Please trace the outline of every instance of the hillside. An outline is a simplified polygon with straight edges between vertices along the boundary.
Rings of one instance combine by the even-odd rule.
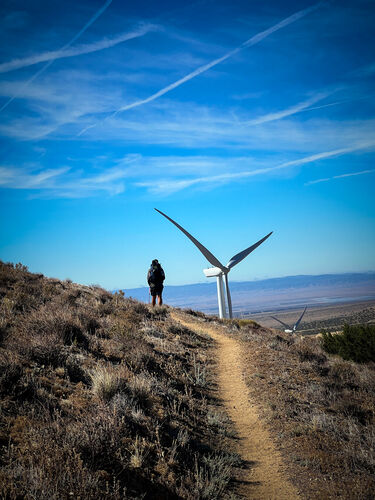
[[[20,265],[14,266],[1,263],[0,274],[1,315],[0,384],[2,403],[0,415],[0,493],[1,498],[36,498],[40,499],[75,498],[188,498],[225,498],[233,467],[238,461],[238,457],[226,451],[226,419],[209,392],[211,382],[209,370],[212,339],[178,326],[170,318],[166,307],[152,311],[142,304],[110,293],[98,287],[88,287],[32,274]],[[220,434],[214,422],[220,422]]]
[[[89,287],[29,273],[23,266],[0,263],[0,387],[2,403],[0,413],[0,495],[6,499],[27,498],[49,499],[72,498],[218,499],[255,498],[349,498],[370,499],[375,488],[374,410],[375,365],[350,362],[324,353],[317,338],[292,337],[246,320],[220,320],[195,311],[163,307],[155,309],[117,293],[113,294],[96,286]]]

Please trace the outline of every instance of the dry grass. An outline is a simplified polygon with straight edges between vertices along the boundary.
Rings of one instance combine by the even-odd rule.
[[[129,370],[124,366],[115,366],[108,364],[109,365],[99,366],[93,369],[90,375],[93,394],[100,399],[104,401],[110,401],[116,394],[124,391],[126,386],[126,382],[129,377]]]

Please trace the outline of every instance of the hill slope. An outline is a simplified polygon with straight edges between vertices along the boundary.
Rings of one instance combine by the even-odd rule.
[[[167,308],[151,310],[142,304],[96,287],[87,287],[32,274],[20,265],[15,266],[0,263],[0,292],[1,302],[0,387],[2,402],[0,414],[0,498],[36,498],[40,499],[75,498],[188,498],[225,498],[233,468],[239,458],[226,451],[226,431],[228,420],[210,394],[209,354],[212,347],[212,339],[175,324],[170,318]],[[216,422],[222,426],[218,434]]]
[[[0,263],[0,389],[2,401],[0,413],[0,495],[5,498],[161,498],[206,499],[227,498],[273,498],[276,491],[279,498],[370,498],[375,488],[374,409],[375,363],[361,365],[324,354],[317,338],[300,338],[264,328],[250,320],[219,320],[194,311],[182,311],[166,307],[152,309],[141,303],[96,287],[87,287],[29,273],[23,266]]]

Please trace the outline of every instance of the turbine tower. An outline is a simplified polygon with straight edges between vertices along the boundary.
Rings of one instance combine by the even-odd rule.
[[[217,281],[217,288],[219,312],[219,317],[222,318],[227,317],[226,310],[223,281],[225,282],[225,286],[227,299],[229,318],[232,318],[232,305],[230,291],[229,289],[228,276],[229,271],[246,257],[267,239],[272,233],[271,232],[253,245],[240,252],[232,257],[226,267],[205,247],[180,225],[168,216],[159,210],[155,208],[156,211],[162,215],[172,223],[190,239],[206,258],[213,267],[203,270],[206,277],[216,277]]]
[[[304,309],[304,310],[299,318],[295,324],[291,327],[287,324],[280,320],[274,316],[272,316],[270,317],[277,321],[285,327],[285,333],[295,333],[306,311],[307,307],[306,305]]]

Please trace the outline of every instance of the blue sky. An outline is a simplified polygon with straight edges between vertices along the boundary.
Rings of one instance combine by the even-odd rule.
[[[275,234],[230,273],[233,280],[247,280],[286,275],[375,270],[374,180],[375,124],[375,60],[374,1],[290,2],[267,1],[123,2],[119,0],[64,2],[5,0],[0,9],[0,142],[0,259],[25,264],[33,271],[85,283],[98,283],[108,288],[143,286],[150,259],[159,258],[166,271],[168,284],[205,282],[202,269],[208,263],[180,232],[152,209],[156,207],[173,217],[224,262],[271,231]]]

